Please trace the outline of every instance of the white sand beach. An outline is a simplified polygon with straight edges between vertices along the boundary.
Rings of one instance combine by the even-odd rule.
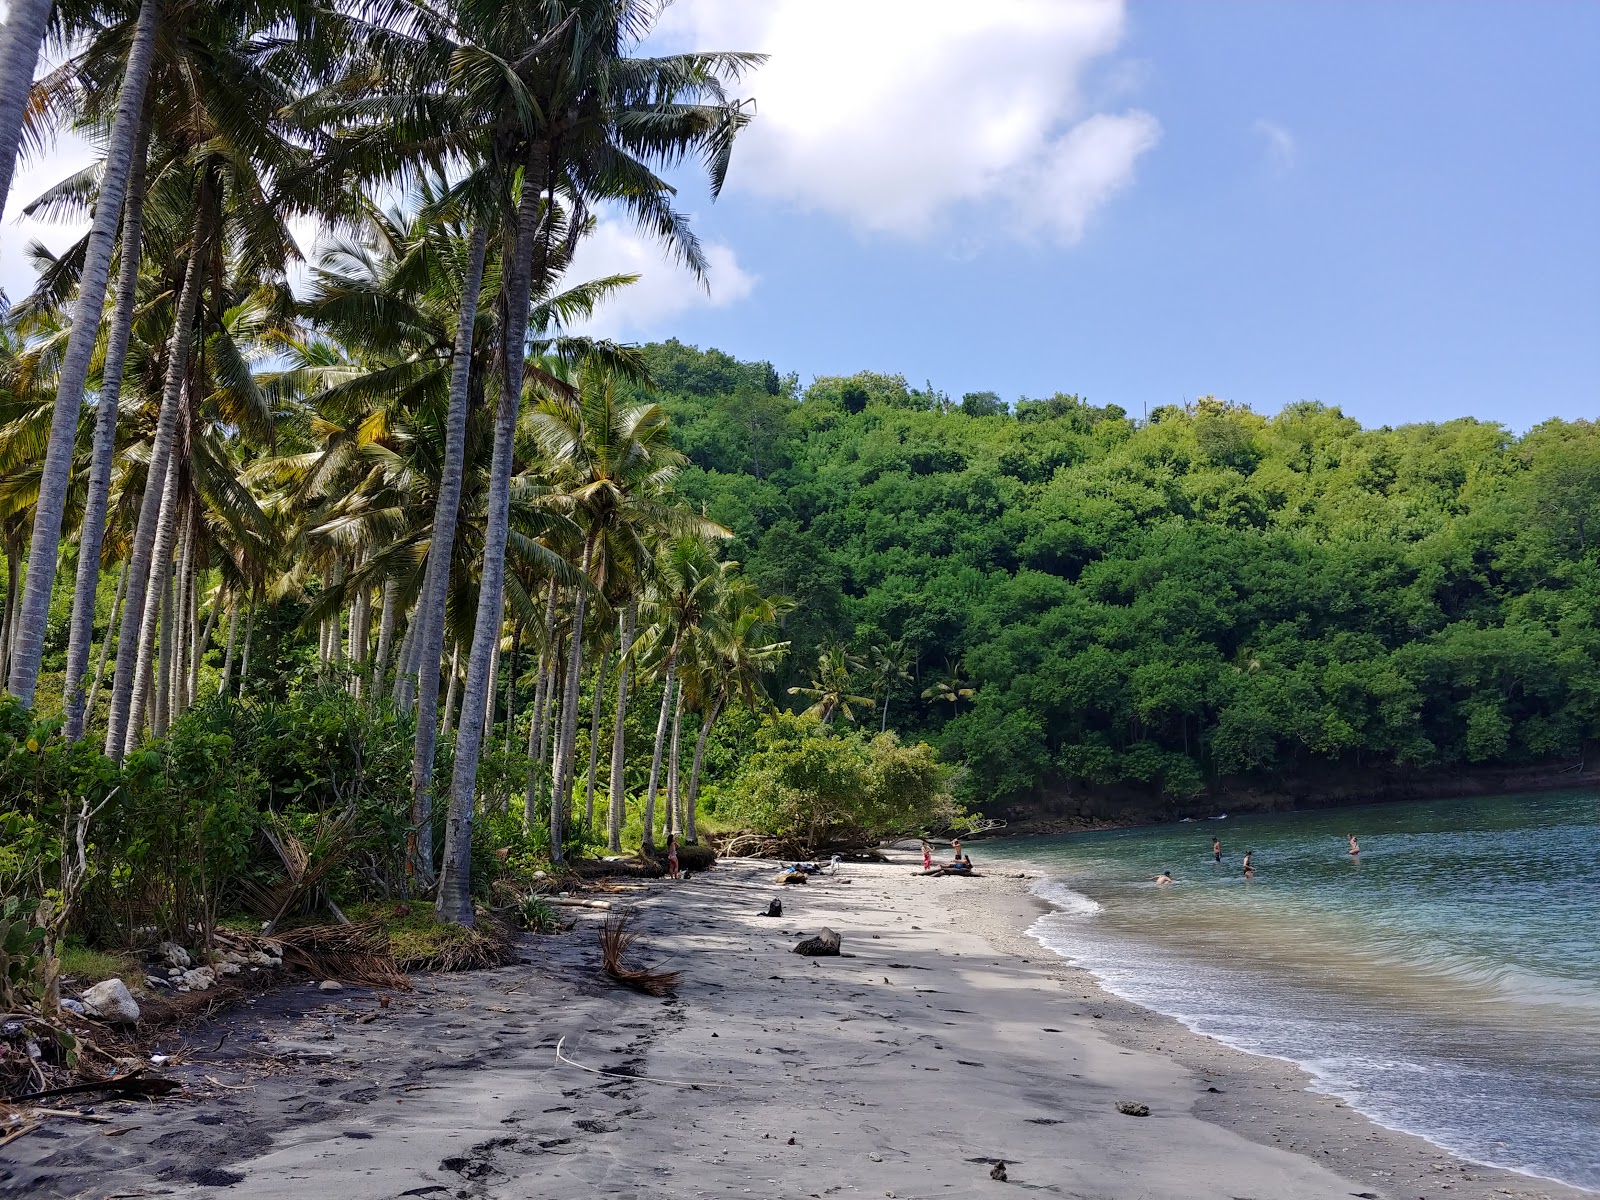
[[[663,1001],[615,988],[599,974],[594,928],[604,914],[580,912],[578,928],[561,936],[526,938],[525,963],[488,972],[419,978],[416,991],[381,999],[362,988],[327,994],[305,984],[264,997],[186,1035],[182,1099],[98,1107],[111,1125],[56,1121],[0,1150],[0,1195],[127,1197],[188,1193],[354,1200],[400,1197],[935,1197],[1002,1196],[1015,1187],[1064,1197],[1193,1200],[1439,1200],[1446,1197],[1578,1197],[1585,1193],[1456,1160],[1420,1139],[1383,1130],[1333,1099],[1305,1092],[1306,1077],[1291,1065],[1238,1053],[1100,991],[1088,977],[1022,935],[1040,908],[1016,873],[968,879],[916,877],[905,863],[850,866],[801,887],[776,887],[773,864],[731,860],[685,883],[655,882],[635,893],[643,960],[683,971],[677,996]],[[809,960],[789,950],[824,925],[843,934],[843,956]],[[782,918],[759,916],[774,895],[785,904]],[[1122,1101],[1149,1106],[1148,1117],[1123,1115]],[[990,1178],[994,1162],[1005,1161],[1007,1182]]]

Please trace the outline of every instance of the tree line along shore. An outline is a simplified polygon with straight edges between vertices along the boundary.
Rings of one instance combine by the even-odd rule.
[[[1298,401],[1269,417],[1214,397],[1134,415],[1075,395],[956,397],[874,371],[813,380],[677,342],[625,346],[572,332],[631,276],[575,280],[569,270],[602,205],[633,221],[696,274],[707,263],[662,173],[692,164],[715,195],[752,113],[739,81],[757,57],[725,52],[643,56],[649,10],[617,1],[296,4],[285,0],[149,0],[121,6],[18,0],[0,52],[0,163],[70,127],[103,147],[102,162],[31,198],[30,212],[90,219],[89,233],[61,255],[37,247],[38,285],[0,323],[0,674],[0,889],[42,945],[8,990],[53,1005],[61,964],[266,907],[288,886],[306,911],[400,900],[460,927],[592,859],[723,837],[779,853],[975,827],[991,814],[1078,792],[1112,797],[1109,815],[1169,816],[1234,783],[1363,771],[1556,770],[1581,762],[1597,722],[1595,516],[1600,510],[1600,441],[1591,422],[1546,422],[1521,435],[1475,419],[1367,430],[1329,405]],[[309,217],[325,229],[305,262],[289,224]],[[44,46],[51,69],[17,73]]]

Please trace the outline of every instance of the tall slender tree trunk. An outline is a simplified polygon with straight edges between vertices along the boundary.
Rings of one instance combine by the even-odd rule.
[[[460,647],[459,641],[454,641],[449,669],[449,680],[446,693],[445,706],[441,728],[441,736],[448,737],[454,728],[453,713],[458,691]]]
[[[205,654],[209,647],[215,628],[221,603],[220,584],[218,598],[210,607],[204,628],[194,642],[189,684],[188,704],[193,705],[199,700],[200,676]],[[198,594],[199,588],[197,572],[195,591],[195,604],[199,602]]]
[[[73,452],[87,378],[98,338],[113,248],[122,217],[131,166],[140,138],[144,100],[162,9],[162,0],[144,0],[129,52],[79,282],[79,289],[66,351],[62,359],[49,439],[40,480],[29,555],[29,565],[8,689],[28,708],[33,704],[57,562],[63,512],[71,480]],[[37,41],[30,56],[19,43],[13,54],[8,35],[6,67],[36,61]],[[14,3],[6,34],[12,34],[11,23],[33,17],[31,0]],[[31,65],[26,81],[5,76],[0,103],[9,103],[13,87],[20,86],[25,94],[31,80]],[[0,131],[8,138],[15,132],[6,113],[0,116]],[[32,40],[32,30],[19,25],[14,32],[18,40]],[[9,173],[15,152],[14,142],[8,152],[0,146]],[[98,561],[98,545],[92,559]]]
[[[531,833],[537,819],[538,802],[543,772],[545,714],[554,648],[557,596],[557,588],[553,579],[548,585],[543,640],[537,662],[537,675],[533,708],[530,717],[528,755],[530,764],[525,797],[524,826]]]
[[[163,690],[165,697],[165,725],[169,727],[183,711],[184,687],[186,676],[185,650],[189,642],[190,577],[197,523],[195,505],[191,503],[186,505],[173,589],[173,608],[170,640],[164,629],[162,650],[163,668],[166,678]]]
[[[416,675],[415,652],[420,621],[414,607],[407,619],[406,627],[396,659],[396,673],[392,694],[394,701],[401,709],[409,711],[414,703],[416,691]]]
[[[487,749],[493,734],[499,672],[501,656],[501,638],[504,616],[504,597],[502,596],[501,614],[495,625],[489,668],[488,683],[485,695],[486,710],[484,718],[482,735],[479,750],[480,755]]]
[[[6,541],[7,583],[3,613],[0,613],[0,676],[7,673],[10,660],[10,650],[19,596],[22,552],[19,539],[8,533]]]
[[[506,754],[510,754],[514,745],[516,712],[515,707],[516,684],[522,626],[519,620],[514,626],[512,635],[510,660],[506,674],[506,710],[505,725],[506,733],[505,744]],[[504,798],[505,804],[509,806],[509,793]]]
[[[609,669],[611,655],[609,647],[602,656],[597,672],[592,703],[588,761],[585,794],[585,829],[591,831],[594,827],[594,801],[600,730],[602,722],[606,679]]]
[[[364,682],[369,664],[371,611],[371,588],[364,585],[358,589],[351,608],[350,641],[349,657],[353,666],[349,686],[352,695],[359,698],[363,694]]]
[[[475,919],[470,896],[470,853],[475,801],[475,788],[490,651],[501,610],[510,512],[510,485],[514,464],[514,442],[525,369],[524,347],[529,313],[532,268],[531,252],[541,210],[540,187],[530,166],[524,177],[511,259],[505,270],[506,316],[501,345],[506,347],[491,460],[478,605],[464,697],[466,707],[455,760],[446,833],[445,869],[435,910],[441,919],[470,926]]]
[[[105,752],[120,762],[125,752],[130,714],[144,674],[137,667],[151,565],[160,539],[162,502],[182,402],[198,298],[203,285],[211,205],[207,183],[203,176],[184,281],[177,306],[169,346],[162,402],[150,456],[147,481],[129,562],[129,584],[120,629]]]
[[[156,674],[154,710],[152,720],[152,736],[158,739],[164,737],[168,729],[171,700],[173,633],[175,594],[177,588],[176,569],[168,573],[164,584],[160,606],[157,654],[155,660]]]
[[[120,568],[113,604],[106,627],[92,682],[90,686],[79,718],[80,724],[79,736],[92,715],[94,705],[102,683],[108,659],[108,652],[117,627],[119,613],[125,592],[128,576],[128,568],[125,560]]]
[[[79,535],[80,546],[64,686],[66,719],[65,735],[73,743],[82,737],[86,716],[82,682],[89,652],[115,446],[121,386],[136,303],[142,244],[142,225],[148,151],[148,118],[142,122],[131,164],[123,221],[117,290],[96,412],[96,423],[86,502]]]
[[[170,462],[163,483],[161,507],[159,511],[148,587],[154,594],[154,602],[148,604],[140,625],[135,648],[137,677],[142,680],[156,677],[159,626],[165,623],[167,605],[164,598],[172,570],[173,546],[177,531],[179,504],[178,493],[181,464],[175,455]],[[127,735],[123,753],[130,752],[136,745],[145,725],[146,707],[149,702],[143,693],[136,693],[129,711]]]
[[[666,832],[670,835],[679,833],[681,829],[680,794],[679,782],[682,720],[685,701],[683,682],[678,683],[673,716],[667,776],[667,797]]]
[[[236,641],[238,629],[238,601],[235,597],[229,607],[229,620],[224,661],[218,691],[219,697],[229,693],[236,647]],[[217,603],[221,602],[220,589]]]
[[[697,800],[703,762],[708,739],[723,706],[723,696],[719,693],[703,719],[697,740],[686,799],[686,839],[689,844],[697,844]]]
[[[254,594],[249,599],[247,610],[246,632],[241,655],[238,688],[238,699],[242,700],[245,695],[249,669],[256,609]]]
[[[51,0],[11,0],[6,24],[0,32],[0,138],[6,139],[0,145],[0,211],[4,210],[19,153],[24,114],[52,6]]]
[[[418,615],[422,624],[416,649],[425,668],[418,679],[418,714],[412,771],[413,870],[424,887],[431,883],[433,858],[432,832],[433,816],[432,781],[437,731],[438,662],[442,654],[447,593],[462,486],[473,339],[487,243],[487,227],[479,221],[470,233],[468,269],[457,320],[447,418],[445,455]],[[521,378],[521,334],[514,342],[507,337],[504,344],[518,351],[507,355],[508,373]],[[463,880],[461,898],[454,906],[459,913],[464,905],[465,924],[471,924],[471,908]],[[491,565],[485,560],[484,575],[491,574]],[[493,569],[503,571],[503,561]]]
[[[572,788],[583,654],[583,637],[588,581],[597,538],[592,530],[585,540],[580,567],[580,578],[574,586],[572,636],[564,691],[561,734],[558,747],[552,807],[551,860],[554,865],[564,863],[564,837],[567,809]]]
[[[632,663],[632,651],[637,619],[637,600],[629,604],[623,615],[619,646],[618,694],[614,722],[609,778],[608,847],[612,853],[621,853],[621,833],[625,812],[625,720]]]
[[[664,673],[665,683],[659,714],[643,820],[643,852],[652,855],[655,847],[653,824],[664,748],[674,689],[677,649],[675,642],[667,657]]]
[[[377,644],[370,674],[370,694],[377,698],[384,683],[390,651],[392,647],[396,617],[398,581],[392,579],[385,581],[382,592]]]

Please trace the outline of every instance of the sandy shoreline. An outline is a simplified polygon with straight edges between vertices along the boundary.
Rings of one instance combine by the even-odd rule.
[[[592,913],[569,935],[525,939],[523,963],[493,971],[428,979],[383,1007],[372,992],[291,987],[230,1013],[188,1037],[184,1101],[100,1106],[108,1125],[58,1120],[0,1150],[0,1195],[126,1197],[196,1192],[261,1197],[365,1197],[996,1196],[1018,1186],[1068,1197],[1302,1198],[1577,1197],[1588,1194],[1456,1160],[1420,1139],[1385,1131],[1333,1099],[1309,1093],[1298,1068],[1238,1052],[1101,991],[1089,977],[1023,935],[1042,908],[1016,874],[964,880],[914,877],[905,865],[849,867],[804,887],[776,888],[771,864],[728,862],[686,884],[654,883],[635,894],[645,954],[685,973],[678,996],[664,1001],[614,989],[598,976]],[[804,959],[787,951],[824,924],[843,934],[844,958]],[[1149,1105],[1149,1118],[1118,1113],[1119,1100]],[[995,1159],[1008,1162],[1009,1184],[989,1178]],[[783,918],[758,916],[781,893]]]

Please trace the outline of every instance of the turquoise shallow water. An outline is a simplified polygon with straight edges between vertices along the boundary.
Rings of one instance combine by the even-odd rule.
[[[1318,1089],[1338,1095],[1386,1125],[1419,1134],[1468,1158],[1600,1190],[1600,797],[1590,790],[1257,816],[984,844],[976,858],[1026,860],[1048,876],[1038,893],[1055,907],[1029,931],[1044,945],[1093,971],[1109,989],[1240,1048],[1297,1062],[1313,1073]],[[1254,851],[1255,880],[1242,879],[1241,858]],[[1211,837],[1223,841],[1224,863],[1212,862]],[[1358,835],[1359,858],[1347,854],[1346,832]],[[1170,888],[1150,882],[1162,870],[1176,877]]]

